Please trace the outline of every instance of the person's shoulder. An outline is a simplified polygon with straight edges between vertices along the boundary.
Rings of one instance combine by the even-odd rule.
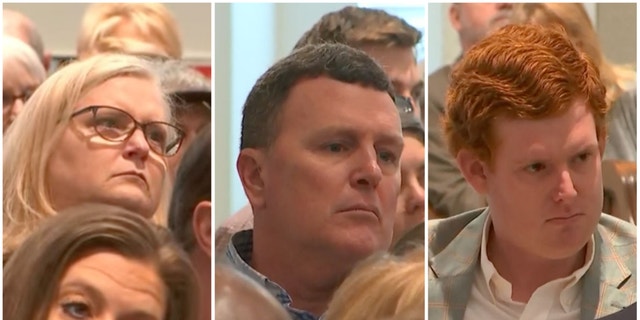
[[[637,237],[637,226],[631,223],[608,214],[603,213],[599,220],[598,229],[605,241],[611,241],[613,246],[627,245],[631,244],[635,245]]]
[[[464,228],[468,226],[471,222],[480,217],[486,210],[486,208],[480,208],[446,218],[429,220],[427,229],[428,247],[431,254],[436,254],[442,250],[460,234]]]

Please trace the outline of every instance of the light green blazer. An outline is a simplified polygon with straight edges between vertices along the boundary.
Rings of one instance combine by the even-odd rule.
[[[470,295],[475,269],[480,267],[479,258],[483,225],[488,216],[488,209],[478,209],[445,219],[429,221],[428,228],[428,312],[430,320],[462,320]],[[606,214],[602,214],[595,233],[594,258],[593,263],[584,276],[583,281],[581,311],[581,320],[592,320],[618,311],[636,301],[636,226]]]

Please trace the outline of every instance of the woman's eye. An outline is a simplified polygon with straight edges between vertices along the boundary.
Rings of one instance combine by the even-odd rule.
[[[96,118],[95,120],[95,124],[100,127],[111,128],[116,127],[118,126],[118,122],[115,118],[103,117],[101,118]]]
[[[65,315],[71,316],[71,319],[90,319],[91,315],[91,311],[89,305],[83,302],[68,302],[60,304]]]

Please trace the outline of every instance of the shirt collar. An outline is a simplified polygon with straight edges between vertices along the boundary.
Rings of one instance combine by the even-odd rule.
[[[292,301],[286,290],[276,283],[270,280],[266,277],[250,266],[252,257],[253,243],[253,229],[240,231],[234,234],[229,242],[226,252],[226,256],[232,265],[241,272],[257,282],[268,290],[283,306],[294,319],[299,320],[316,320],[319,318],[306,311],[297,309],[290,306]]]
[[[484,223],[482,235],[480,264],[485,283],[489,291],[493,303],[496,304],[496,295],[502,300],[511,301],[511,297],[512,289],[511,284],[498,273],[493,264],[488,258],[487,253],[487,246],[488,236],[491,225],[491,215],[490,212]],[[560,304],[565,312],[570,311],[572,302],[579,296],[579,289],[576,285],[585,274],[592,264],[594,257],[594,236],[592,235],[587,244],[587,254],[588,259],[583,266],[575,271],[567,277],[555,280],[553,280],[565,283],[560,293]],[[496,282],[495,286],[491,285],[492,280]]]

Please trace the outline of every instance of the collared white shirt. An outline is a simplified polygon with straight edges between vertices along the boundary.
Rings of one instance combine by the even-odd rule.
[[[511,299],[512,285],[498,273],[493,264],[487,257],[487,242],[489,230],[491,223],[491,216],[489,215],[483,227],[480,262],[480,267],[476,271],[469,301],[464,316],[465,320],[481,319],[510,320],[516,319],[523,320],[543,320],[552,319],[557,320],[580,319],[582,278],[594,260],[594,240],[593,235],[587,245],[587,255],[588,259],[582,267],[573,272],[570,276],[551,281],[536,289],[527,303],[518,302]]]

